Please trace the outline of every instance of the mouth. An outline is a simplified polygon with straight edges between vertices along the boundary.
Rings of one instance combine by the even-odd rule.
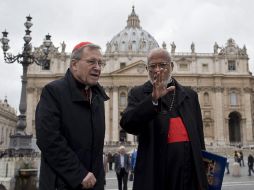
[[[99,74],[93,73],[91,74],[90,75],[94,78],[99,78],[100,74],[98,73]]]

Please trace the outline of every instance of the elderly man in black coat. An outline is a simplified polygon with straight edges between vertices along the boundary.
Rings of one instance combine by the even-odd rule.
[[[136,162],[133,189],[134,190],[207,190],[207,181],[203,164],[201,150],[205,148],[203,132],[202,118],[197,93],[190,89],[182,86],[171,76],[173,65],[169,53],[163,49],[158,48],[151,50],[148,56],[147,68],[150,80],[145,83],[130,90],[128,97],[128,105],[122,116],[120,123],[123,129],[132,134],[138,135],[139,143]]]
[[[82,42],[74,47],[71,57],[70,67],[63,78],[52,82],[46,85],[43,89],[36,111],[36,126],[37,144],[41,151],[41,164],[39,184],[39,190],[79,190],[83,189],[104,190],[103,150],[105,129],[104,102],[109,99],[102,87],[98,84],[98,80],[101,73],[101,70],[104,65],[101,52],[100,47],[89,42]]]

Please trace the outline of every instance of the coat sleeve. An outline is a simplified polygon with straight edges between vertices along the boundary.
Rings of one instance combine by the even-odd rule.
[[[123,113],[121,119],[120,124],[123,129],[129,133],[136,135],[139,135],[145,128],[152,119],[156,116],[157,112],[157,107],[160,107],[158,106],[154,106],[152,103],[152,98],[151,94],[147,96],[139,97],[138,98],[138,93],[133,89],[129,92],[128,97],[128,103],[127,107]]]
[[[60,96],[56,89],[49,85],[48,85],[43,88],[40,100],[37,106],[35,116],[36,128],[37,144],[40,149],[45,160],[58,176],[59,176],[69,185],[73,188],[75,188],[80,185],[84,177],[87,175],[88,171],[84,167],[80,161],[77,156],[69,146],[66,139],[62,134],[61,129],[64,126],[61,122],[61,109],[59,101],[60,100]]]
[[[199,138],[202,150],[203,150],[207,149],[205,147],[204,137],[203,126],[203,122],[202,117],[201,110],[199,102],[197,93],[195,93],[196,110],[196,118],[198,126],[198,128]]]

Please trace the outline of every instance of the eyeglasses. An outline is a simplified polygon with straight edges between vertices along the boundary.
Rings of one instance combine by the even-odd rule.
[[[90,59],[92,60],[88,59],[80,59],[81,61],[85,61],[87,63],[91,66],[95,67],[97,63],[100,68],[104,68],[106,64],[104,61],[100,60]]]
[[[148,64],[148,69],[149,71],[153,71],[158,67],[161,69],[166,69],[170,64],[167,62],[162,62],[160,63],[156,63]]]

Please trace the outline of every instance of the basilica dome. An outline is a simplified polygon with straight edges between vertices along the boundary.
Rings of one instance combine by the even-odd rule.
[[[146,31],[141,28],[140,23],[139,17],[136,14],[133,5],[132,12],[128,17],[127,24],[127,25],[124,29],[115,36],[113,38],[111,41],[107,43],[106,54],[114,53],[126,53],[130,52],[135,54],[136,53],[146,53],[151,49],[158,47],[159,47],[158,43],[156,41],[153,36],[152,36]]]

